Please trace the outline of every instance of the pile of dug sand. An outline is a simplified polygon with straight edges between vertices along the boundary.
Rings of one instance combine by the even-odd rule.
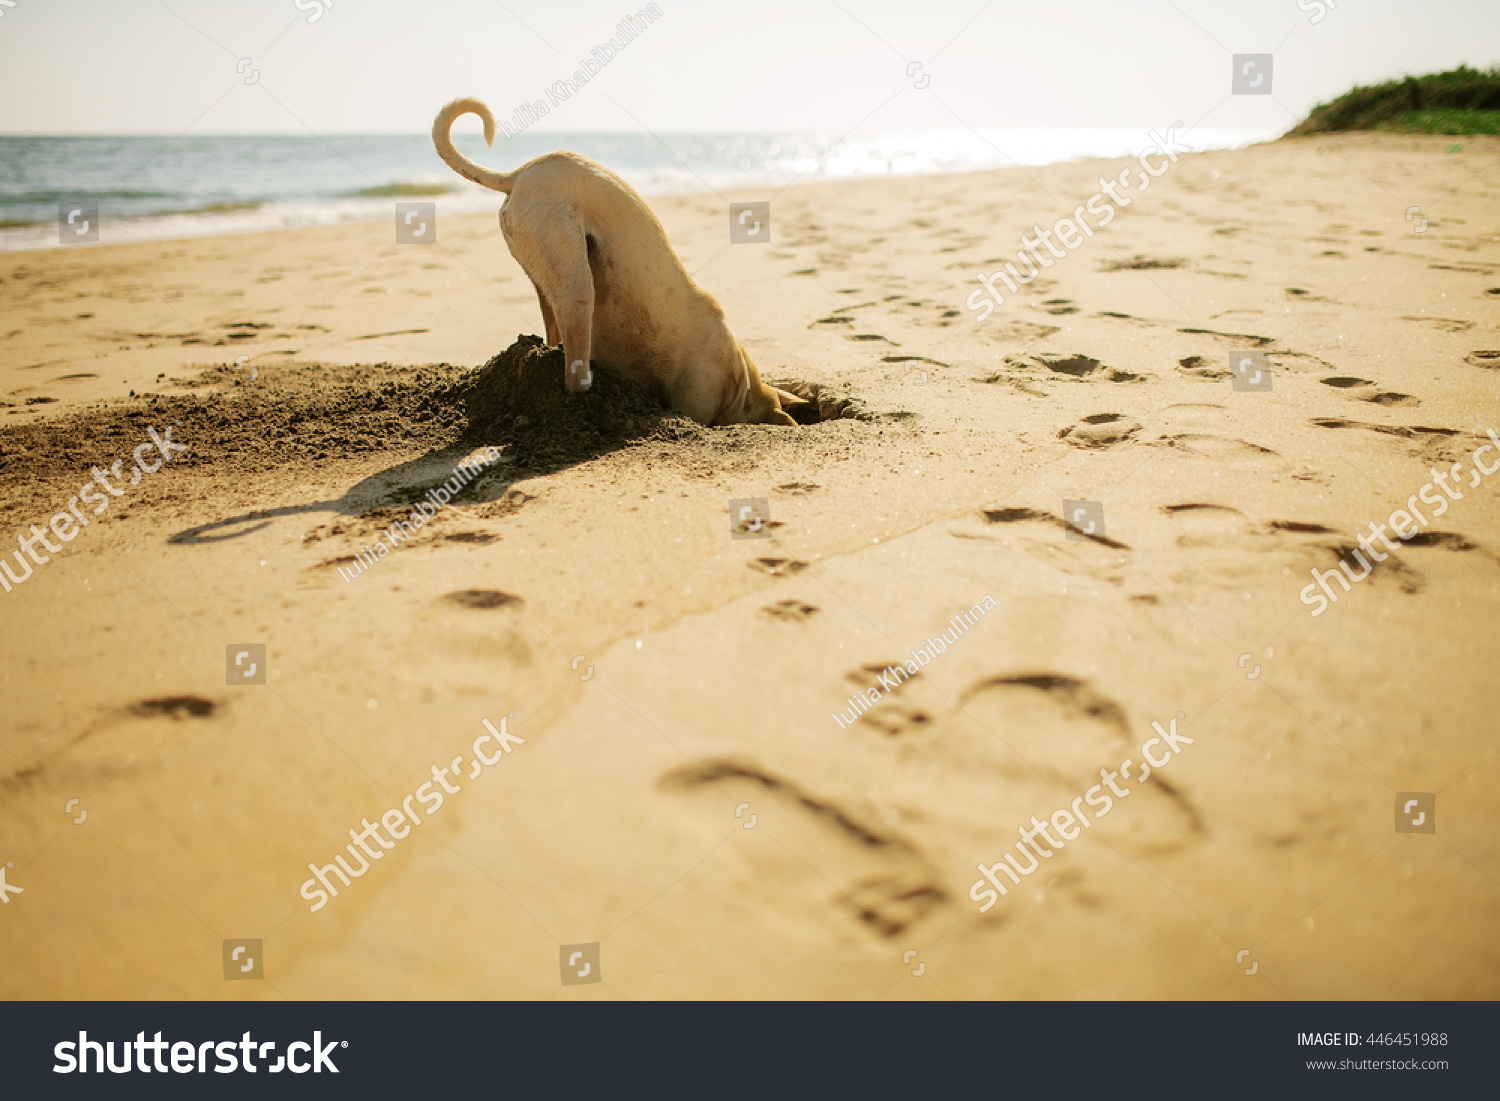
[[[125,401],[103,402],[37,423],[0,427],[0,519],[28,511],[33,500],[65,501],[96,464],[108,469],[113,458],[124,458],[127,478],[133,448],[151,440],[149,432],[170,433],[172,444],[188,447],[172,458],[173,470],[188,468],[247,476],[304,469],[305,465],[394,451],[419,451],[450,446],[465,428],[461,401],[470,371],[443,363],[411,368],[386,364],[339,366],[315,363],[276,368],[249,382],[233,367],[210,368],[194,378],[169,378],[164,385],[188,392],[145,393]]]
[[[657,399],[629,379],[594,364],[592,386],[588,391],[569,393],[565,387],[565,360],[561,348],[549,348],[537,335],[519,335],[513,344],[481,367],[468,382],[464,399],[468,422],[466,442],[504,447],[507,459],[520,471],[553,470],[593,458],[632,442],[650,439],[678,440],[702,437],[709,431],[689,418],[666,410]]]
[[[545,475],[637,443],[696,444],[688,461],[710,461],[724,450],[785,441],[784,429],[767,430],[763,439],[748,426],[726,436],[669,410],[634,381],[595,365],[591,390],[569,394],[564,387],[564,354],[535,335],[524,335],[481,367],[301,364],[268,371],[252,382],[232,367],[211,368],[196,377],[167,380],[187,393],[146,393],[128,402],[106,403],[32,425],[0,426],[0,516],[24,507],[31,497],[55,498],[106,455],[127,455],[154,428],[189,446],[173,466],[249,475],[290,468],[299,461],[319,462],[377,451],[438,449],[459,444],[500,447],[514,476]],[[848,399],[801,383],[811,404],[800,409],[809,422],[840,414]]]

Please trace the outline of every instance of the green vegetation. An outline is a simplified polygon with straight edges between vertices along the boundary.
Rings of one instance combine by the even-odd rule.
[[[1500,135],[1500,110],[1469,110],[1442,109],[1438,110],[1407,112],[1394,117],[1378,129],[1407,133],[1417,133],[1447,135],[1474,135],[1483,134]]]
[[[1288,132],[1287,137],[1334,131],[1370,130],[1457,135],[1500,133],[1500,67],[1482,70],[1462,66],[1453,70],[1355,88],[1328,103],[1318,105],[1308,117]]]
[[[441,184],[395,183],[391,184],[361,189],[353,193],[358,197],[373,198],[400,198],[434,196],[448,193],[456,189],[452,185]]]

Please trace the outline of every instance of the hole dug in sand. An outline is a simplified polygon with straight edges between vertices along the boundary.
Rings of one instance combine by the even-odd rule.
[[[596,366],[591,390],[569,394],[564,388],[564,358],[561,349],[548,347],[537,335],[520,335],[511,346],[485,364],[470,379],[464,399],[471,442],[509,445],[507,457],[521,469],[554,468],[583,461],[635,441],[650,439],[677,440],[706,439],[712,430],[663,407],[655,397],[627,378]],[[801,426],[841,418],[874,419],[855,398],[816,383],[784,379],[774,384],[807,400],[789,410]]]
[[[836,392],[830,387],[822,384],[793,379],[774,380],[771,385],[804,399],[809,404],[789,406],[786,411],[801,425],[809,425],[831,420],[850,419],[870,421],[877,419],[859,399],[847,393]]]

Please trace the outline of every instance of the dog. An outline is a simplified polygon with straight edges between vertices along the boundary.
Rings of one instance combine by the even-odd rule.
[[[660,222],[634,188],[602,165],[568,150],[545,154],[508,173],[492,171],[458,152],[450,137],[452,122],[468,113],[482,120],[486,144],[493,144],[496,122],[485,103],[467,98],[450,102],[437,114],[431,135],[438,154],[458,175],[508,196],[499,213],[500,226],[511,253],[531,281],[538,296],[549,346],[561,343],[567,365],[564,383],[570,392],[590,389],[594,362],[630,378],[668,406],[707,426],[744,423],[797,424],[783,408],[809,404],[803,399],[765,384],[752,360],[730,331],[719,303],[692,280],[675,253]]]

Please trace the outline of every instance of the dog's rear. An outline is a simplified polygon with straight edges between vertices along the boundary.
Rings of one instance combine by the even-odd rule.
[[[678,410],[707,425],[741,423],[796,424],[782,409],[782,394],[763,383],[752,361],[731,334],[718,303],[694,283],[669,244],[664,228],[641,197],[619,177],[591,160],[569,152],[545,154],[508,173],[491,171],[457,151],[448,133],[454,120],[469,112],[481,118],[487,143],[492,143],[496,123],[487,107],[476,99],[459,99],[441,109],[433,126],[433,142],[441,158],[463,177],[509,196],[499,216],[509,249],[536,288],[549,344],[561,343],[568,365],[567,386],[575,390],[589,388],[591,360],[627,375]]]

